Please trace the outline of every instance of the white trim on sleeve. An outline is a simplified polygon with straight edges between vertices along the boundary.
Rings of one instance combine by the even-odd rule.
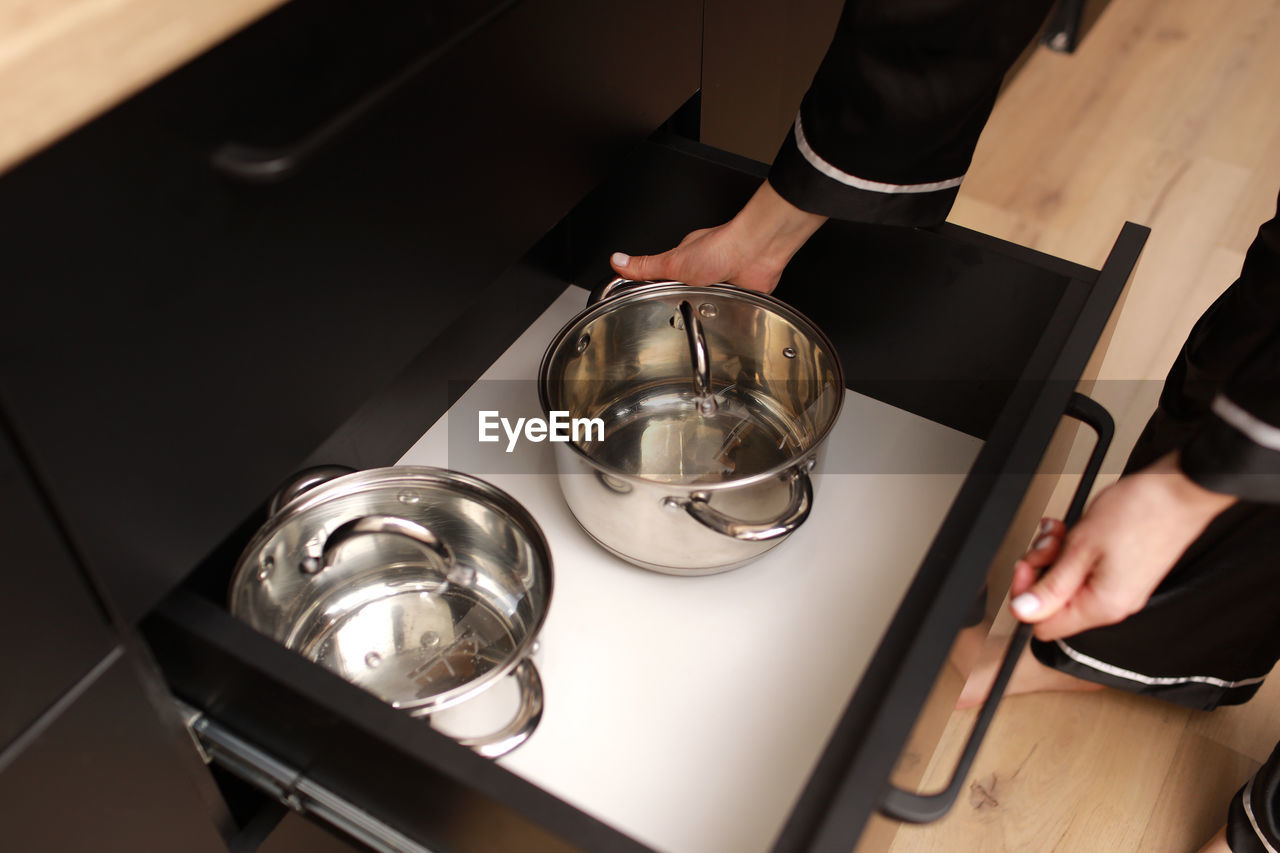
[[[858,177],[842,171],[818,155],[809,144],[804,132],[800,116],[798,112],[793,126],[798,149],[809,164],[823,175],[848,186],[863,190],[892,194],[928,193],[958,187],[962,183],[964,176],[936,182],[915,184],[897,184],[874,181]]]
[[[1256,417],[1220,393],[1212,400],[1211,411],[1224,421],[1247,436],[1253,442],[1271,450],[1280,451],[1280,428],[1270,424]]]
[[[1113,676],[1130,680],[1149,686],[1164,686],[1188,683],[1202,683],[1223,688],[1231,688],[1251,685],[1263,682],[1266,676],[1250,678],[1237,681],[1232,681],[1206,676],[1157,677],[1144,675],[1112,665],[1075,650],[1060,639],[1055,641],[1059,648],[1070,658],[1080,664]]]

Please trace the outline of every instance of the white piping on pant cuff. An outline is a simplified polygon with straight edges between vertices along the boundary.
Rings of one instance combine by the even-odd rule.
[[[839,169],[818,155],[809,144],[802,127],[800,114],[797,114],[794,124],[794,133],[798,148],[802,155],[811,166],[824,175],[843,184],[857,189],[892,194],[928,193],[958,187],[963,181],[963,176],[936,182],[913,184],[897,184],[874,181],[854,176]]]
[[[1249,438],[1253,442],[1271,450],[1280,451],[1280,428],[1263,421],[1244,409],[1221,393],[1212,400],[1211,409],[1213,413]]]
[[[1233,688],[1257,684],[1264,681],[1265,675],[1236,681],[1232,681],[1206,676],[1157,677],[1144,675],[1112,665],[1077,651],[1059,639],[1054,642],[1072,660],[1082,665],[1116,677],[1127,679],[1149,686],[1163,686],[1190,683],[1202,683],[1223,688]]]
[[[1242,792],[1242,801],[1245,813],[1261,844],[1268,853],[1278,853],[1275,847],[1273,847],[1265,837],[1256,819],[1251,806],[1251,798],[1253,779],[1251,777],[1246,784]]]

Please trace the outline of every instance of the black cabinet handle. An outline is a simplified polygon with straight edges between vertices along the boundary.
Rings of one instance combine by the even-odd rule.
[[[274,183],[291,177],[310,159],[373,113],[398,90],[446,52],[518,4],[519,0],[502,0],[446,40],[346,106],[317,124],[314,129],[289,142],[276,146],[260,146],[230,140],[217,146],[210,157],[211,168],[225,176],[245,183],[264,184]]]
[[[890,785],[880,803],[880,811],[889,818],[912,823],[928,823],[942,818],[953,805],[978,753],[1017,662],[1033,633],[1032,624],[1019,622],[988,697],[981,708],[963,751],[946,787],[937,793],[919,794]],[[1097,442],[1066,514],[1065,522],[1069,528],[1080,518],[1114,434],[1114,421],[1103,406],[1083,394],[1074,392],[1064,413],[1090,426],[1097,433]]]

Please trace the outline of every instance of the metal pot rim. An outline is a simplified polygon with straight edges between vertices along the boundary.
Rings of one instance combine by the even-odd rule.
[[[806,452],[763,471],[741,478],[703,484],[672,484],[639,476],[599,462],[571,441],[566,444],[575,454],[594,468],[621,480],[635,483],[654,484],[659,483],[670,488],[690,491],[711,492],[734,489],[780,477],[813,455],[833,429],[842,409],[846,390],[843,368],[833,344],[826,334],[803,313],[772,295],[726,283],[695,285],[673,281],[637,282],[635,286],[586,307],[566,323],[553,338],[544,352],[538,371],[538,396],[543,414],[549,416],[551,411],[547,392],[549,368],[553,357],[576,330],[619,306],[647,300],[659,295],[704,293],[709,291],[729,298],[746,300],[783,316],[819,343],[831,354],[840,393],[830,420],[818,434]]]
[[[228,587],[228,609],[237,617],[235,591],[253,575],[251,558],[283,528],[314,508],[332,499],[360,492],[427,484],[457,488],[499,510],[513,521],[532,544],[545,571],[545,589],[542,608],[522,640],[502,664],[467,682],[443,693],[416,701],[398,703],[396,707],[416,716],[445,709],[477,695],[508,675],[524,660],[530,657],[548,614],[554,590],[554,572],[550,549],[541,528],[526,508],[506,492],[483,480],[452,470],[423,466],[389,466],[357,471],[337,477],[308,490],[287,503],[259,528],[239,557]]]

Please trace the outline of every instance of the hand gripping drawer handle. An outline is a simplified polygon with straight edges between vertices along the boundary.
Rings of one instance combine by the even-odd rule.
[[[949,782],[941,791],[930,794],[919,794],[890,785],[880,803],[880,811],[889,818],[912,823],[926,823],[938,820],[948,812],[955,801],[976,757],[1017,662],[1033,633],[1033,625],[1019,622],[989,694],[981,709]],[[1067,527],[1074,525],[1082,513],[1114,434],[1114,422],[1106,409],[1090,398],[1074,392],[1065,413],[1091,427],[1097,435],[1097,441],[1065,517]]]

